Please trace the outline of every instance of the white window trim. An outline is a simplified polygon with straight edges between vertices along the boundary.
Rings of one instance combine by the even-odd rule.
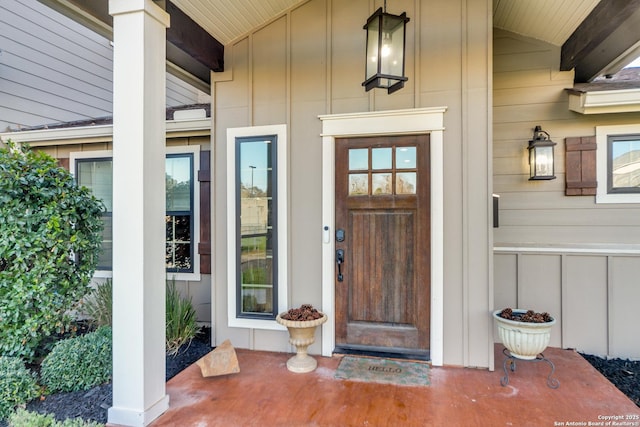
[[[235,168],[236,163],[235,152],[235,146],[236,138],[277,135],[277,199],[278,289],[278,302],[277,313],[286,311],[288,303],[288,193],[287,128],[285,124],[234,128],[227,129],[227,261],[227,306],[228,326],[246,328],[270,330],[286,330],[283,326],[279,325],[275,320],[244,318],[237,317],[236,312],[237,303],[236,292],[236,224],[238,216],[236,211]]]
[[[192,145],[190,146],[176,146],[166,147],[166,154],[193,154],[193,182],[194,186],[193,203],[194,225],[192,240],[193,244],[193,262],[194,270],[192,273],[176,272],[167,272],[167,278],[174,278],[178,281],[201,281],[200,266],[200,257],[198,253],[198,247],[200,235],[200,200],[199,183],[197,179],[197,173],[200,163],[200,145]],[[80,159],[99,158],[112,158],[113,154],[112,150],[70,152],[70,172],[75,177],[75,168],[76,160]],[[94,273],[94,278],[112,278],[112,270],[96,270]]]
[[[597,181],[598,183],[596,195],[596,203],[640,203],[640,193],[620,193],[610,194],[607,192],[608,186],[608,136],[613,135],[640,134],[640,124],[630,124],[628,125],[600,126],[596,126],[596,138],[597,148],[596,152],[597,162]]]

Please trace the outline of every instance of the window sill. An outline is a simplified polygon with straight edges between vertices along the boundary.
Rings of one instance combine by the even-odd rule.
[[[167,272],[167,279],[175,278],[176,281],[201,281],[201,273],[183,273]],[[93,277],[96,278],[113,278],[113,273],[109,270],[96,270]]]
[[[243,318],[230,317],[228,323],[228,327],[243,328],[251,329],[268,330],[272,330],[283,331],[287,330],[285,327],[279,324],[274,320],[266,320]]]

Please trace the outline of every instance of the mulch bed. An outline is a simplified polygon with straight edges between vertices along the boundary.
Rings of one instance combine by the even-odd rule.
[[[628,397],[640,408],[640,361],[633,361],[621,359],[607,359],[585,354],[581,354],[588,362]]]
[[[112,386],[110,382],[84,391],[54,394],[45,396],[42,400],[35,400],[27,404],[27,410],[36,412],[53,414],[57,420],[62,421],[68,418],[81,418],[88,421],[95,421],[106,425],[108,408],[112,406]],[[166,377],[167,381],[208,353],[212,350],[210,343],[210,328],[203,328],[188,347],[180,349],[177,355],[166,357]],[[0,421],[0,427],[6,427],[6,422]]]

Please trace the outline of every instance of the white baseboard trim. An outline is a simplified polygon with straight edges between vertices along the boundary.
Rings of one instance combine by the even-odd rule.
[[[169,395],[165,395],[158,401],[150,407],[143,411],[130,408],[112,407],[108,409],[108,425],[112,426],[143,427],[147,426],[165,412],[169,407]]]

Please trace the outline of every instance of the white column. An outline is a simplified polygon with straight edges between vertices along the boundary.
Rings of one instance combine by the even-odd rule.
[[[113,153],[113,404],[108,413],[108,423],[127,426],[146,426],[168,409],[169,399],[165,389],[165,269],[164,253],[165,227],[165,93],[166,29],[169,24],[169,16],[151,0],[109,0],[109,12],[113,17],[114,43],[114,96]]]

